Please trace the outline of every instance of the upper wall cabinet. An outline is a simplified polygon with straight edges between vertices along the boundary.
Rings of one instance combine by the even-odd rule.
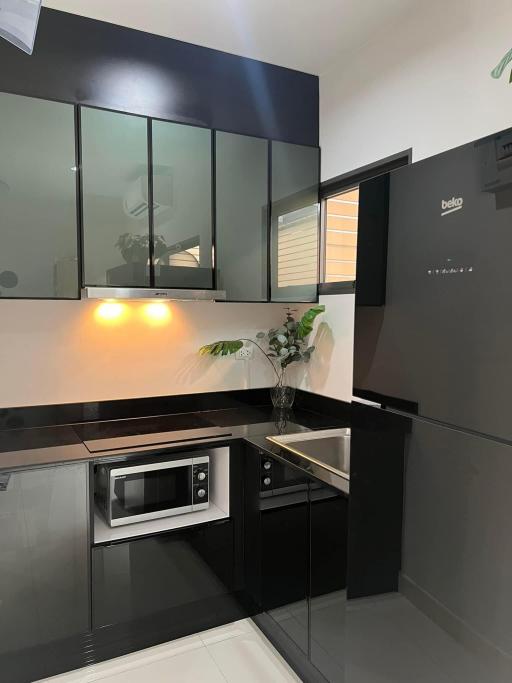
[[[225,289],[229,301],[309,302],[316,300],[319,261],[318,218],[319,149],[269,140],[82,106],[76,115],[72,105],[0,93],[0,208],[2,219],[0,238],[0,298],[79,298],[80,285],[142,288]],[[81,216],[81,251],[77,216]],[[78,178],[81,186],[77,203]]]
[[[76,192],[76,167],[73,106],[15,95],[0,93],[0,203],[1,225],[0,260],[0,296],[8,298],[77,298],[79,291],[77,255]]]
[[[82,175],[83,229],[83,279],[85,285],[97,285],[144,287],[150,285],[149,262],[150,251],[147,122],[145,118],[83,107],[81,111]]]
[[[268,140],[228,133],[216,132],[216,263],[218,288],[226,290],[228,301],[266,301],[268,297]]]
[[[303,146],[280,142],[272,142],[271,239],[271,300],[290,302],[297,301],[308,302],[317,300],[318,273],[319,267],[319,202],[318,196],[319,178],[319,148]]]
[[[156,287],[210,289],[213,284],[212,259],[212,130],[162,121],[152,121],[152,168],[154,227],[154,274]]]

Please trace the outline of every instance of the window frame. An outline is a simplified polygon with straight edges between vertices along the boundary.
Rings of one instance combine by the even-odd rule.
[[[332,178],[320,183],[319,191],[320,213],[320,281],[318,287],[319,295],[355,293],[356,280],[324,283],[326,252],[326,210],[327,200],[345,191],[358,188],[362,182],[412,163],[412,148],[403,151],[359,168]]]

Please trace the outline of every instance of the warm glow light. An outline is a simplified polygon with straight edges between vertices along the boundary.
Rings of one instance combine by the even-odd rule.
[[[126,307],[124,304],[117,302],[103,302],[96,308],[95,315],[97,319],[103,322],[110,322],[119,321],[126,313]]]
[[[152,302],[144,305],[143,310],[144,315],[148,321],[154,324],[163,324],[167,322],[171,319],[171,311],[168,305],[162,302]]]

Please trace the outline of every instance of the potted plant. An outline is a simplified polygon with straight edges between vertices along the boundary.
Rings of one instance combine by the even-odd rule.
[[[213,342],[198,349],[201,355],[224,356],[236,353],[247,343],[253,344],[269,361],[273,369],[276,379],[275,385],[271,390],[271,399],[275,408],[292,408],[295,394],[295,389],[286,384],[286,370],[290,364],[298,362],[308,362],[316,347],[308,345],[307,339],[313,328],[313,323],[316,317],[325,311],[325,305],[319,305],[311,308],[297,322],[293,314],[294,309],[286,308],[286,316],[282,326],[276,328],[272,328],[266,332],[259,332],[256,336],[257,341],[246,338]]]
[[[115,245],[120,251],[126,263],[147,263],[149,251],[149,235],[140,235],[129,233],[125,233],[120,235]],[[160,235],[154,235],[153,246],[155,259],[159,258],[168,249],[164,238]]]

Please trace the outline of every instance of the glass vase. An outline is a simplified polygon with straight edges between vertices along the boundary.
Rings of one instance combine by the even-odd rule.
[[[287,385],[278,384],[270,389],[272,403],[274,408],[282,410],[289,409],[293,406],[295,395],[295,388]]]

